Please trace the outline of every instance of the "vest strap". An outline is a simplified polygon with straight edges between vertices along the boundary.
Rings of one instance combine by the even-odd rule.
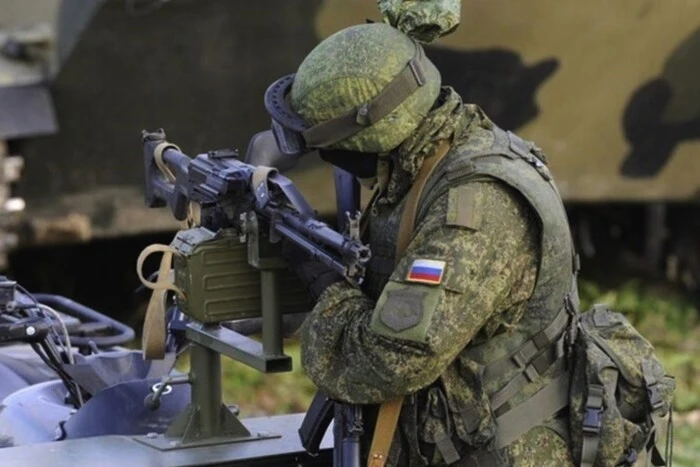
[[[495,449],[505,448],[530,430],[568,405],[570,377],[568,372],[563,372],[529,399],[497,417],[496,422],[498,428],[495,441]]]
[[[501,389],[491,396],[491,404],[497,416],[509,408],[508,401],[530,383],[537,379],[556,363],[563,360],[564,354],[565,335],[562,335],[555,345],[550,347],[540,354],[530,363],[524,367],[522,372],[518,374],[508,383]]]
[[[557,341],[557,337],[561,336],[563,332],[566,328],[569,320],[569,314],[565,306],[562,308],[555,317],[545,329],[539,332],[533,337],[525,342],[515,351],[503,358],[490,363],[484,368],[483,376],[485,380],[493,379],[500,375],[519,369],[524,370],[525,367],[530,364],[535,356],[545,347]]]

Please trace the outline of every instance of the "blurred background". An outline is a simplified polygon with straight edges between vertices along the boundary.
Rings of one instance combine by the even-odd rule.
[[[293,72],[306,54],[323,38],[344,27],[380,17],[375,0],[92,0],[1,0],[0,5],[0,269],[33,291],[66,295],[139,328],[148,296],[137,294],[136,258],[145,245],[169,242],[178,227],[167,210],[148,210],[143,203],[144,170],[140,139],[142,129],[165,128],[170,139],[191,155],[218,148],[237,148],[244,152],[253,133],[270,128],[262,103],[263,91],[278,77]],[[535,142],[545,150],[565,201],[583,265],[581,291],[585,306],[602,301],[625,313],[656,346],[668,369],[677,379],[675,465],[692,466],[700,459],[700,314],[700,2],[670,0],[561,2],[556,0],[463,0],[461,26],[426,50],[448,83],[468,101],[479,104],[497,124]],[[239,405],[244,415],[304,411],[315,388],[298,366],[298,345],[289,341],[296,368],[290,373],[265,376],[236,363],[225,362],[226,400]],[[333,222],[335,205],[332,171],[312,155],[288,173],[323,218]]]

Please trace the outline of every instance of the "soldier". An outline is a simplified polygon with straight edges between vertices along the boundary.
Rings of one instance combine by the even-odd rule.
[[[268,105],[279,146],[289,152],[317,148],[325,161],[349,171],[375,192],[363,215],[364,237],[373,251],[365,280],[360,289],[297,250],[284,248],[289,264],[307,286],[317,303],[301,328],[302,366],[318,388],[334,399],[357,404],[383,404],[375,431],[392,443],[389,453],[375,438],[369,462],[391,465],[565,466],[574,465],[566,439],[568,378],[565,367],[565,328],[577,300],[575,259],[565,212],[540,148],[496,126],[477,105],[465,104],[451,87],[442,86],[440,73],[425,55],[420,43],[384,23],[353,26],[328,37],[309,53],[295,74],[281,79],[270,87],[283,97]],[[401,408],[398,426],[394,433],[390,415]]]

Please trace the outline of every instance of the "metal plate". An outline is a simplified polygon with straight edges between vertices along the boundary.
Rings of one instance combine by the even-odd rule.
[[[247,428],[254,433],[271,429],[281,434],[280,438],[258,440],[168,451],[163,452],[141,443],[129,437],[119,436],[110,436],[31,445],[0,449],[0,464],[4,467],[24,467],[30,465],[50,465],[54,467],[73,467],[80,465],[147,467],[161,466],[176,467],[209,465],[284,466],[302,466],[331,465],[332,428],[328,430],[322,444],[322,452],[316,457],[311,457],[304,452],[298,437],[297,430],[301,423],[304,414],[293,414],[270,417],[252,418],[243,421]]]

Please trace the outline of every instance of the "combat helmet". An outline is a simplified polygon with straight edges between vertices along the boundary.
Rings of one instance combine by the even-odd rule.
[[[333,149],[369,153],[385,153],[395,148],[415,130],[434,104],[440,92],[441,78],[439,71],[426,56],[421,45],[409,36],[386,24],[372,23],[349,27],[330,36],[315,47],[302,62],[296,73],[281,78],[269,87],[265,95],[265,105],[272,118],[272,126],[280,149],[287,154],[299,154],[314,148]]]

